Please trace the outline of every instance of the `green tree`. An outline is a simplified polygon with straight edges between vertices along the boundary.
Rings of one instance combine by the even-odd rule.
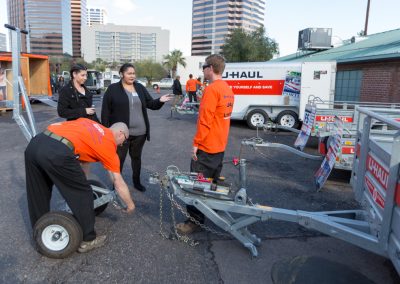
[[[186,62],[184,56],[183,58],[183,54],[180,50],[174,49],[176,50],[171,51],[168,55],[164,56],[164,60],[163,65],[168,68],[168,70],[172,71],[172,75],[173,79],[175,77],[178,65],[180,65],[184,67],[186,67]]]
[[[167,72],[163,66],[159,63],[157,63],[150,59],[146,59],[141,61],[135,62],[136,76],[139,77],[145,77],[147,78],[149,82],[153,79],[159,79],[165,77],[167,74]]]
[[[248,33],[241,28],[233,30],[231,34],[227,35],[225,39],[225,43],[222,47],[222,54],[224,55],[228,62],[246,62],[267,61],[271,59],[275,54],[279,54],[279,47],[275,40],[271,39],[265,35],[265,29],[263,25],[256,30],[252,32]]]
[[[102,72],[104,72],[107,66],[107,62],[100,58],[95,59],[97,60],[92,61],[92,63],[88,64],[88,68],[89,68]]]

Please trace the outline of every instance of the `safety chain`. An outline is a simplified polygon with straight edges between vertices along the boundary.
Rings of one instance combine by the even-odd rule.
[[[178,209],[185,217],[198,226],[205,230],[222,237],[226,238],[230,238],[232,237],[228,234],[217,231],[211,228],[206,225],[201,223],[190,215],[174,198],[172,193],[168,191],[167,186],[160,185],[160,234],[163,238],[171,240],[176,239],[185,243],[192,247],[196,246],[200,243],[194,240],[186,235],[182,235],[177,232],[176,225],[175,212],[174,207]],[[174,236],[169,236],[164,232],[163,225],[163,188],[165,188],[166,195],[170,201],[170,208],[174,232]]]

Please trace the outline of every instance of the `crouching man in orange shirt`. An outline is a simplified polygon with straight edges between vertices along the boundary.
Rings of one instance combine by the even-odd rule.
[[[123,123],[115,123],[109,128],[86,118],[80,118],[76,120],[52,124],[44,132],[39,134],[32,139],[25,150],[25,162],[27,195],[30,220],[33,228],[40,217],[49,212],[52,187],[55,184],[82,228],[83,234],[83,241],[77,251],[84,253],[105,244],[106,236],[97,236],[94,228],[95,220],[95,214],[93,206],[93,192],[79,162],[101,162],[110,173],[113,179],[115,189],[127,206],[126,212],[131,213],[136,208],[128,188],[120,173],[120,162],[116,151],[118,146],[124,143],[129,135],[128,127]]]
[[[209,80],[210,84],[205,89],[200,105],[197,126],[197,131],[194,137],[193,142],[191,166],[191,172],[198,172],[203,174],[207,178],[213,178],[215,183],[220,176],[225,149],[228,141],[231,114],[233,109],[234,99],[234,95],[228,84],[222,80],[222,76],[225,66],[225,59],[220,55],[214,54],[207,57],[203,66],[204,79]],[[178,232],[182,234],[190,234],[199,227],[189,219],[183,223],[177,225]],[[193,206],[186,206],[191,217],[204,224],[204,215]]]

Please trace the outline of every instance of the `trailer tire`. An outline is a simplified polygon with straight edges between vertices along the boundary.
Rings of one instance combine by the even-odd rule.
[[[296,129],[299,127],[299,121],[298,116],[294,111],[288,110],[284,110],[278,114],[276,121],[279,125],[284,126],[290,127]]]
[[[106,203],[94,209],[95,213],[96,217],[97,216],[104,212],[108,205],[108,203]],[[91,179],[92,180],[88,180],[90,184],[98,187],[106,188],[106,186],[101,182],[100,181]],[[103,194],[98,192],[93,191],[93,196],[94,200],[103,196]]]
[[[74,217],[74,216],[66,212],[57,211],[53,212],[48,212],[39,219],[34,226],[33,231],[33,237],[36,243],[37,250],[43,255],[50,258],[61,259],[66,258],[77,250],[83,239],[82,229]]]
[[[247,114],[247,117],[246,121],[249,128],[253,129],[257,129],[257,125],[260,124],[265,124],[269,119],[269,118],[268,114],[264,111],[260,109],[254,109]]]

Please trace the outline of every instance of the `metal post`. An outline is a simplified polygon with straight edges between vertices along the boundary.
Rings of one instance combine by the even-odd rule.
[[[240,159],[239,166],[239,170],[240,184],[241,188],[246,189],[246,159]]]
[[[7,24],[5,24],[5,27],[11,30],[11,36],[12,62],[12,66],[13,80],[12,84],[13,88],[13,118],[17,123],[21,129],[24,135],[28,141],[32,138],[37,134],[34,117],[26,91],[21,73],[20,61],[21,51],[21,33],[28,34],[28,32]],[[21,113],[22,107],[20,96],[22,96],[24,100],[27,113],[30,124],[30,127],[27,123]]]

